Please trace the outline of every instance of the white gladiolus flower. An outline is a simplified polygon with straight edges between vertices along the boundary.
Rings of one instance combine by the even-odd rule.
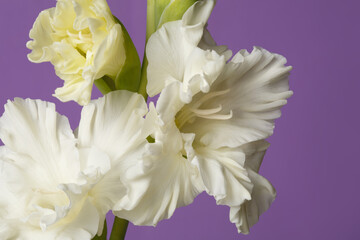
[[[128,207],[140,197],[145,186],[138,183],[133,183],[129,180],[142,173],[144,169],[141,159],[145,151],[146,137],[151,134],[153,123],[147,118],[143,118],[147,111],[147,107],[142,96],[137,94],[124,91],[115,91],[100,99],[92,102],[83,108],[77,136],[73,134],[67,118],[56,113],[54,104],[36,100],[15,99],[13,102],[9,101],[5,106],[5,112],[0,119],[0,137],[5,145],[0,147],[0,189],[1,193],[0,204],[0,239],[12,239],[30,240],[37,239],[64,239],[89,240],[97,234],[102,232],[103,224],[106,214],[112,207],[120,202]]]
[[[60,88],[56,89],[54,96],[63,101],[69,101],[73,100],[77,102],[81,105],[85,105],[90,101],[92,88],[94,81],[105,76],[115,79],[125,62],[125,50],[123,45],[124,39],[121,25],[115,21],[107,4],[106,0],[57,0],[56,7],[45,10],[40,13],[34,24],[29,35],[34,40],[27,42],[27,47],[33,51],[27,56],[30,61],[37,63],[49,61],[53,64],[57,75],[64,80],[64,86]]]
[[[196,2],[184,15],[182,20],[164,24],[148,41],[146,54],[149,62],[148,73],[148,92],[151,97],[161,92],[156,108],[159,114],[159,128],[154,136],[156,144],[164,149],[154,152],[153,157],[157,161],[152,161],[153,168],[166,164],[175,169],[171,181],[178,186],[175,190],[171,189],[172,185],[163,185],[163,191],[173,195],[167,208],[163,207],[156,212],[157,216],[162,212],[172,213],[173,208],[176,204],[176,196],[182,205],[190,202],[203,187],[210,195],[214,196],[218,204],[230,206],[230,220],[235,223],[239,232],[248,233],[250,227],[258,221],[259,215],[266,211],[275,197],[275,191],[269,182],[257,173],[268,144],[263,140],[273,134],[274,120],[280,117],[280,109],[287,103],[286,99],[292,95],[288,83],[288,77],[291,67],[285,67],[286,58],[257,47],[250,53],[245,50],[238,52],[232,59],[226,47],[216,45],[205,27],[215,1],[209,0]],[[167,146],[170,140],[176,142],[176,147],[171,148]],[[179,187],[180,181],[188,187]],[[181,197],[188,196],[185,201]],[[180,191],[182,195],[176,195]]]

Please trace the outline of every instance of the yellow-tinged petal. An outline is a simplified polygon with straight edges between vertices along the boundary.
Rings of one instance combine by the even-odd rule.
[[[65,81],[64,86],[57,89],[54,95],[62,101],[76,101],[81,105],[85,105],[90,102],[93,82],[107,75],[113,82],[124,65],[125,60],[125,54],[123,32],[121,25],[115,21],[105,0],[96,0],[92,1],[84,0],[58,0],[56,7],[41,12],[35,22],[33,27],[30,32],[30,37],[32,40],[27,43],[27,47],[32,51],[28,56],[29,60],[33,62],[41,62],[50,61],[54,66],[57,75]]]

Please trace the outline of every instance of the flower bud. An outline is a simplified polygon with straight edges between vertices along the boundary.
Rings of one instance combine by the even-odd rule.
[[[199,0],[148,0],[147,19],[147,40],[151,35],[151,34],[161,27],[164,23],[172,21],[180,20],[188,8]]]

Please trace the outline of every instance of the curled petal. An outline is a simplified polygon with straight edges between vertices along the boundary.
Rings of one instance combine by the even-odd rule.
[[[239,233],[248,234],[251,227],[258,222],[259,216],[265,212],[269,208],[271,204],[274,200],[276,196],[275,190],[271,184],[266,179],[255,172],[249,169],[249,176],[251,180],[254,185],[252,194],[251,195],[252,200],[244,202],[241,206],[231,207],[230,210],[230,222],[235,223]]]
[[[40,13],[38,17],[34,23],[33,27],[30,32],[29,37],[35,40],[27,42],[27,47],[33,51],[28,55],[28,59],[33,62],[38,63],[42,62],[51,61],[55,55],[55,52],[51,48],[53,41],[52,36],[51,38],[52,28],[50,22],[47,20],[53,15],[55,7],[51,9],[45,10]]]
[[[251,194],[251,199],[246,201],[238,206],[230,206],[230,218],[231,222],[235,223],[239,233],[248,234],[251,227],[258,222],[259,216],[269,209],[270,205],[274,200],[276,196],[276,192],[274,188],[269,181],[260,175],[258,173],[260,166],[266,151],[269,146],[268,142],[262,140],[262,141],[253,142],[242,146],[241,149],[245,153],[246,157],[245,166],[248,173],[248,177],[253,185],[253,188]]]
[[[234,206],[241,205],[243,202],[251,199],[251,194],[253,185],[244,166],[245,162],[245,154],[242,152],[227,148],[220,149],[200,148],[196,148],[196,155],[194,162],[198,167],[203,181],[206,187],[207,194],[214,196],[218,204],[230,206]]]
[[[204,29],[206,25],[212,11],[215,5],[215,0],[206,0],[204,1],[198,1],[184,13],[182,20],[182,25],[185,37],[188,41],[194,45],[198,45],[202,37]]]
[[[198,46],[202,49],[205,50],[214,50],[220,55],[226,56],[225,57],[226,62],[231,59],[232,55],[233,55],[231,50],[229,50],[227,46],[223,45],[217,45],[215,41],[208,30],[206,29],[205,28],[201,41],[200,41]]]
[[[92,80],[88,78],[84,78],[80,75],[62,75],[62,79],[64,80],[64,86],[61,87],[56,89],[54,94],[52,95],[55,97],[64,102],[74,100],[80,104],[81,105],[85,105],[90,102],[92,87]],[[60,75],[62,74],[57,74]]]

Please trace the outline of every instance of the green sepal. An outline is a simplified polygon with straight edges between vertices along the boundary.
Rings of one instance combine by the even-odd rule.
[[[122,68],[116,77],[115,81],[115,90],[127,90],[133,92],[137,92],[140,83],[141,63],[137,51],[133,42],[124,25],[114,16],[115,20],[120,24],[122,28],[122,32],[124,40],[125,58],[125,62]]]
[[[153,33],[156,31],[161,17],[164,10],[169,4],[172,0],[147,0],[147,30],[146,39],[148,39],[151,35]]]
[[[159,22],[162,14],[164,10],[169,4],[172,1],[170,0],[156,0],[155,7],[155,22],[157,26]]]
[[[172,21],[180,20],[189,7],[190,7],[199,0],[147,0],[147,32],[146,37],[147,41],[150,38],[151,34],[161,27],[164,23]]]
[[[184,14],[194,3],[198,1],[199,0],[173,0],[164,10],[158,23],[157,28],[158,30],[164,23],[172,21],[180,20]]]
[[[92,240],[106,240],[107,238],[107,224],[105,219],[103,231],[101,236],[96,235],[93,239],[92,237]]]
[[[94,81],[95,86],[99,89],[102,94],[104,95],[112,91],[114,91],[116,90],[114,81],[109,77],[105,76],[103,76],[103,77]]]

